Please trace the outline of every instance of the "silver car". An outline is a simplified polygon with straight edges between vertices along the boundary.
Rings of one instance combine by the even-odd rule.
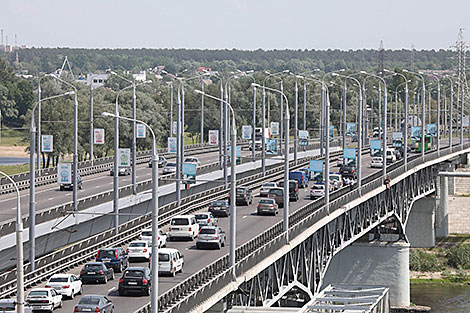
[[[196,242],[196,249],[200,249],[204,247],[214,247],[218,249],[225,246],[225,242],[226,238],[225,232],[219,227],[211,226],[203,226],[200,231],[197,237]]]
[[[165,167],[163,168],[163,172],[161,173],[166,174],[176,173],[176,163],[172,162],[168,162],[170,163],[167,163]]]
[[[208,212],[199,212],[201,213],[196,213],[195,216],[196,220],[200,227],[205,226],[217,226],[218,220],[212,213]]]
[[[260,196],[263,197],[267,197],[269,193],[269,190],[273,188],[278,187],[276,183],[274,182],[267,182],[262,184],[260,191]]]
[[[257,208],[257,214],[259,215],[266,214],[266,213],[274,215],[278,214],[279,209],[278,205],[274,199],[266,198],[264,198],[259,200]]]

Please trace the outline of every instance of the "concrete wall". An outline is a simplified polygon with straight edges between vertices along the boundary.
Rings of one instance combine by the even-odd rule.
[[[409,269],[409,244],[404,242],[395,242],[391,243],[378,241],[367,243],[355,243],[349,246],[334,256],[326,272],[321,290],[329,284],[341,283],[371,285],[380,285],[387,286],[390,291],[390,302],[391,306],[406,306],[410,304]]]
[[[436,200],[434,196],[429,196],[415,201],[412,207],[407,223],[405,232],[412,248],[429,248],[435,246],[435,222]]]

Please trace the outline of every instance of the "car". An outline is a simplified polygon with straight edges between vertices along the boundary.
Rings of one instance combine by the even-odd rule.
[[[119,167],[118,168],[118,176],[126,176],[131,174],[131,167],[127,166],[121,166]],[[114,176],[114,167],[112,167],[110,171],[110,176]]]
[[[61,294],[63,296],[73,299],[75,295],[82,294],[82,282],[79,277],[71,274],[55,274],[51,276],[45,286],[47,288],[51,288],[55,289],[57,293]]]
[[[25,303],[26,303],[31,307],[33,311],[45,311],[52,312],[54,309],[62,307],[62,295],[58,293],[52,288],[33,288],[29,293],[25,299]]]
[[[168,235],[171,241],[176,238],[188,238],[192,241],[196,237],[199,231],[199,226],[194,215],[180,215],[172,218],[170,224]]]
[[[82,283],[95,282],[100,282],[106,284],[110,280],[114,280],[114,271],[112,267],[108,267],[102,262],[92,262],[85,264],[80,273],[80,278]]]
[[[17,309],[17,299],[0,299],[0,312],[3,313],[14,313],[18,312]],[[26,313],[32,313],[32,309],[27,302],[26,304],[25,302],[24,311]]]
[[[230,211],[229,204],[227,200],[214,200],[216,201],[212,201],[209,207],[209,212],[213,214],[215,216],[223,216],[227,217],[230,216]]]
[[[273,188],[278,187],[276,183],[274,182],[265,182],[267,183],[263,183],[260,190],[260,196],[263,197],[267,197],[268,194],[270,189]]]
[[[325,196],[325,186],[324,182],[320,182],[322,183],[316,183],[311,187],[310,192],[310,199],[312,200]],[[329,185],[329,189],[331,193],[333,191],[333,187],[330,183]]]
[[[395,153],[395,149],[387,149],[386,152],[386,163],[389,164],[396,162],[397,159]]]
[[[169,274],[174,277],[177,272],[182,272],[184,265],[184,257],[177,249],[171,248],[165,248],[159,249],[158,262],[158,272],[164,274]]]
[[[196,248],[199,249],[209,246],[210,247],[214,247],[218,249],[225,246],[226,238],[225,232],[219,227],[213,226],[203,226],[200,231],[197,237],[196,242]]]
[[[275,187],[277,188],[271,188],[268,194],[268,198],[273,199],[274,199],[278,206],[283,208],[284,206],[284,189],[280,187]]]
[[[248,205],[252,204],[253,200],[253,197],[252,192],[248,187],[244,186],[237,186],[236,189],[236,204],[238,205],[245,204],[243,205]],[[228,196],[228,200],[230,203],[230,196],[231,198],[230,192]]]
[[[84,295],[74,307],[74,312],[93,312],[110,313],[114,313],[114,306],[110,299],[103,295]]]
[[[291,179],[293,180],[289,180],[289,200],[294,201],[298,201],[299,199],[299,193],[298,182],[299,181]],[[279,187],[282,188],[284,187],[284,181],[281,181],[277,183]]]
[[[72,181],[69,183],[61,183],[59,189],[60,187],[60,191],[67,190],[73,190],[73,178],[72,176]],[[77,176],[77,186],[80,191],[82,188],[82,179],[80,175],[78,173]],[[73,174],[72,175],[73,177]]]
[[[162,174],[169,174],[176,173],[176,169],[177,165],[175,162],[168,162],[163,169]]]
[[[159,156],[158,159],[158,168],[162,168],[166,166],[167,162],[166,158],[162,156]],[[152,160],[150,160],[147,167],[152,168]]]
[[[310,181],[312,177],[311,176],[311,170],[310,172],[309,168],[301,168],[297,170],[304,172],[306,174],[308,181]]]
[[[343,187],[343,180],[341,174],[331,173],[329,175],[329,179],[330,179],[332,184],[334,187],[334,189],[339,189]]]
[[[211,213],[209,212],[200,212],[195,214],[196,221],[197,221],[200,227],[205,226],[217,226],[218,222],[217,218]]]
[[[323,173],[319,172],[314,172],[312,176],[312,180],[315,182],[322,182],[323,180]]]
[[[158,246],[159,248],[164,247],[166,247],[167,238],[167,234],[163,231],[164,230],[158,229],[158,239],[157,237],[158,242]],[[152,233],[152,229],[144,229],[141,231],[141,235],[139,236],[139,240],[149,241],[151,244],[153,236]]]
[[[129,292],[133,292],[136,291],[141,293],[146,296],[150,296],[151,286],[151,278],[150,269],[147,267],[129,267],[124,271],[122,276],[119,281],[118,288],[118,292],[120,296],[125,295]]]
[[[304,172],[300,171],[290,171],[289,174],[289,180],[296,180],[299,188],[303,188],[308,187],[308,180],[307,176]]]
[[[279,211],[279,207],[275,200],[270,198],[263,198],[259,200],[257,208],[257,214],[260,215],[268,213],[274,215],[278,214]]]
[[[186,159],[185,157],[184,163],[188,163],[197,164],[195,165],[199,166],[201,165],[198,158],[196,157],[187,157]]]
[[[134,259],[142,259],[150,260],[152,251],[151,242],[142,240],[135,240],[130,243],[128,247],[127,252],[129,259],[129,260]]]
[[[123,248],[103,248],[98,251],[96,258],[96,262],[103,262],[108,266],[113,268],[115,272],[121,273],[123,269],[129,266],[129,259],[127,254]]]
[[[342,177],[346,177],[354,179],[357,179],[357,171],[356,166],[355,166],[350,163],[348,164],[346,164],[340,167],[339,171]]]
[[[383,167],[383,161],[382,157],[372,157],[370,165],[371,168],[379,168]]]

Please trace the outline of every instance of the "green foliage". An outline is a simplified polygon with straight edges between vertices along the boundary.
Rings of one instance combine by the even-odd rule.
[[[450,249],[447,254],[446,257],[447,257],[449,266],[460,269],[470,269],[470,245],[459,245],[461,246],[456,246]]]
[[[431,253],[427,253],[421,250],[410,250],[409,263],[410,270],[415,271],[421,271],[434,272],[442,270],[444,267],[443,263],[436,255]]]
[[[470,280],[470,276],[469,274],[464,271],[466,270],[459,269],[454,275],[450,270],[446,270],[443,272],[442,272],[441,276],[443,279],[451,282],[462,283],[466,282]]]

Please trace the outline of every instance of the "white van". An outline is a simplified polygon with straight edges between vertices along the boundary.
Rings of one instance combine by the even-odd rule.
[[[177,272],[182,272],[184,264],[184,257],[177,249],[169,248],[163,248],[158,251],[159,255],[158,262],[158,269],[159,273],[164,273],[172,275],[174,277]]]
[[[194,215],[181,215],[171,218],[170,225],[168,235],[170,239],[177,238],[190,238],[192,241],[196,237],[199,232],[199,225]]]

